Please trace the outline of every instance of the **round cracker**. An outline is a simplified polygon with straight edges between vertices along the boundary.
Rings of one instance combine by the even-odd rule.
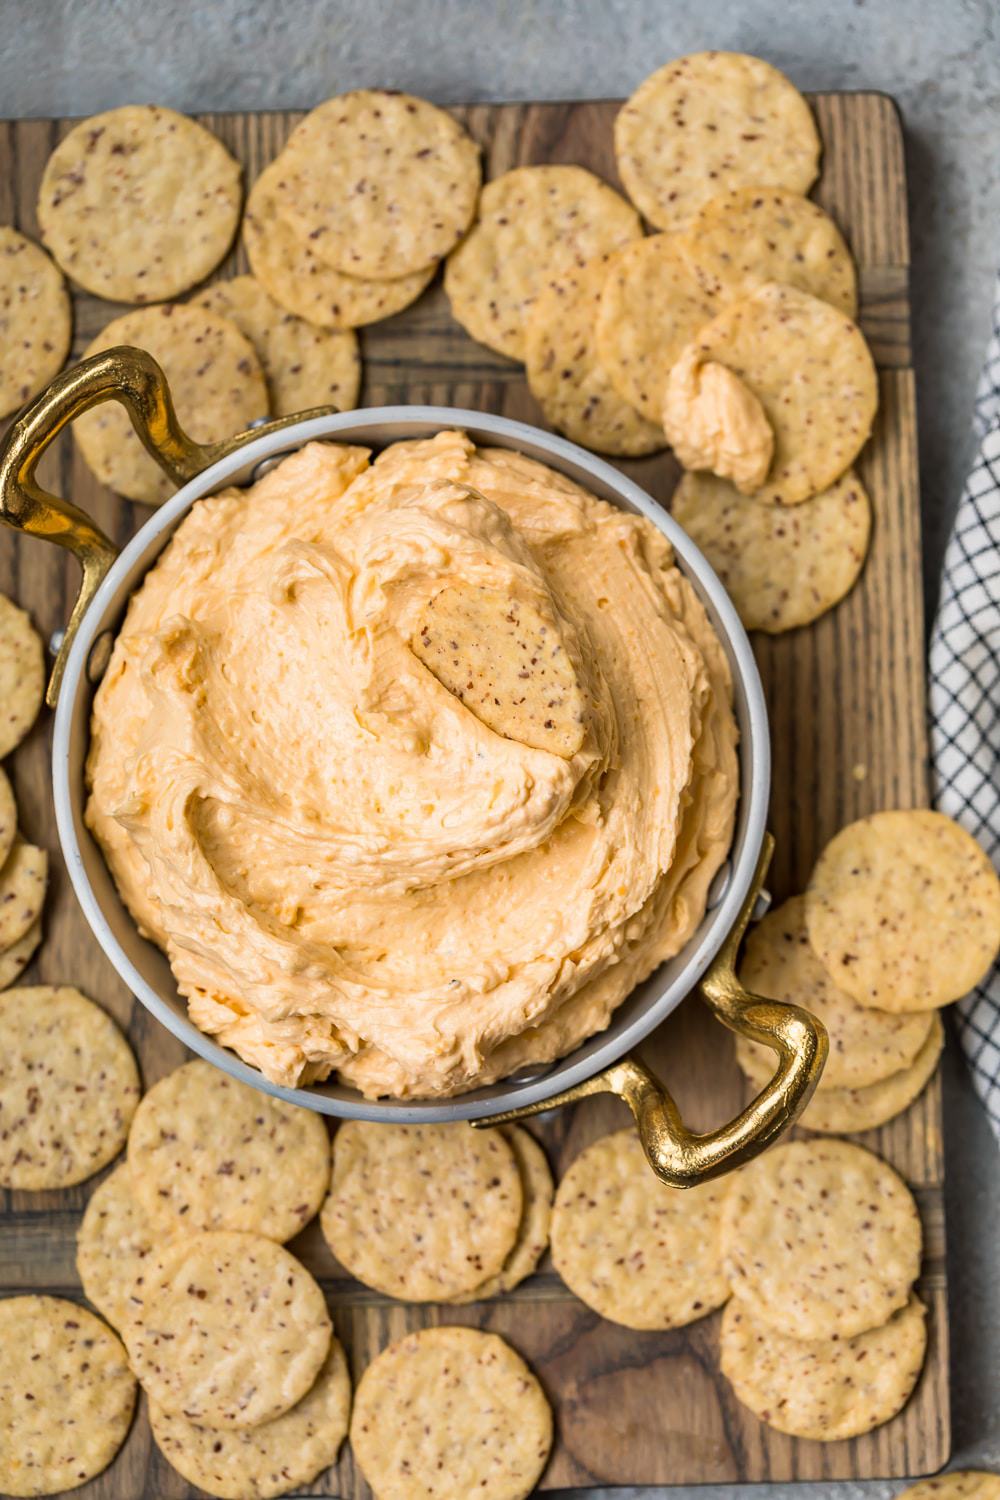
[[[797,193],[755,185],[735,189],[711,199],[699,209],[690,231],[678,241],[694,272],[708,294],[728,302],[745,297],[766,282],[782,282],[827,302],[850,318],[857,317],[857,277],[853,258],[836,224],[819,205]]]
[[[923,1304],[914,1296],[883,1325],[850,1338],[803,1343],[759,1320],[749,1308],[734,1296],[723,1315],[720,1342],[720,1364],[738,1399],[771,1428],[798,1437],[828,1442],[858,1436],[890,1420],[905,1406],[920,1374],[926,1351],[926,1319]]]
[[[0,403],[0,418],[14,412],[45,387],[61,368],[70,349],[72,326],[71,303],[61,274],[45,251],[10,226],[0,226]]]
[[[586,736],[590,707],[576,657],[567,649],[566,622],[552,606],[551,598],[511,597],[510,591],[459,578],[416,607],[406,634],[412,652],[445,688],[498,735],[569,759],[581,749]],[[456,486],[455,495],[467,504],[468,492]]]
[[[111,301],[149,303],[171,298],[204,279],[226,255],[238,225],[241,199],[241,167],[212,133],[187,117],[160,106],[130,105],[91,117],[76,125],[50,155],[39,189],[37,211],[43,240],[63,270],[84,288]]]
[[[911,1486],[897,1496],[895,1500],[1000,1500],[1000,1474],[975,1470],[958,1470],[922,1480]]]
[[[708,51],[677,58],[649,76],[622,107],[615,121],[614,142],[619,173],[630,197],[650,222],[666,231],[684,227],[703,204],[723,190],[745,186],[778,186],[804,194],[817,177],[821,145],[811,110],[802,95],[784,75],[760,58],[732,52]]]
[[[562,165],[519,167],[486,184],[481,197],[478,221],[446,262],[444,284],[454,317],[474,339],[503,354],[523,362],[526,352],[525,324],[528,312],[541,290],[641,236],[641,223],[634,209],[608,185],[582,167]]]
[[[203,1060],[192,1060],[159,1081],[142,1099],[129,1132],[128,1161],[135,1195],[159,1235],[206,1230],[247,1231],[284,1243],[298,1233],[318,1212],[327,1190],[330,1172],[329,1138],[322,1117],[237,1081]]]
[[[269,392],[271,411],[278,416],[300,412],[322,405],[335,405],[341,412],[356,406],[362,376],[357,337],[351,330],[334,331],[319,329],[280,306],[253,276],[246,275],[213,285],[197,297],[197,305],[231,319],[252,344],[262,364]]]
[[[923,1091],[935,1071],[944,1044],[944,1030],[939,1017],[933,1014],[929,1035],[911,1065],[882,1080],[861,1088],[817,1091],[801,1117],[800,1123],[813,1132],[833,1134],[856,1133],[876,1128],[901,1114]]]
[[[599,360],[614,388],[652,424],[661,425],[669,369],[685,347],[713,317],[715,309],[690,270],[673,236],[655,235],[622,249],[610,262],[600,300],[594,333]]]
[[[172,304],[133,311],[113,320],[88,347],[85,358],[117,345],[135,345],[148,351],[161,366],[168,381],[180,425],[195,442],[208,443],[227,439],[269,411],[265,379],[253,346],[230,319],[193,306]],[[156,506],[165,501],[177,487],[143,447],[123,406],[108,401],[78,417],[71,428],[85,460],[97,478],[127,498]]]
[[[767,283],[741,301],[731,304],[699,331],[693,345],[702,359],[719,361],[741,378],[762,403],[775,437],[774,456],[767,480],[753,495],[756,501],[787,505],[797,504],[829,488],[849,467],[869,437],[878,404],[878,380],[874,362],[862,333],[852,321],[823,301],[780,283]]]
[[[1,870],[12,850],[17,833],[17,807],[12,787],[6,774],[0,766],[0,868]]]
[[[544,289],[531,307],[525,324],[525,359],[529,386],[548,422],[572,440],[597,451],[618,456],[641,456],[666,446],[662,428],[650,422],[618,394],[598,358],[595,337],[595,323],[607,270],[606,262],[599,259]]]
[[[5,1187],[35,1189],[66,1187],[85,1180],[109,1162],[123,1148],[140,1093],[139,1071],[128,1043],[110,1016],[76,989],[66,986],[33,986],[6,990],[0,997],[0,1183]]]
[[[479,147],[451,115],[419,97],[377,90],[359,90],[332,98],[315,108],[294,130],[285,149],[283,178],[278,186],[281,213],[323,262],[344,273],[362,277],[390,279],[422,271],[451,251],[473,219],[481,181]]]
[[[28,843],[18,835],[7,859],[0,871],[0,952],[5,951],[23,938],[39,919],[44,905],[48,875],[48,855],[46,851]]]
[[[530,1368],[501,1337],[469,1328],[437,1327],[414,1332],[389,1346],[366,1369],[357,1389],[349,1434],[354,1457],[375,1494],[399,1500],[466,1500],[473,1494],[484,1500],[520,1500],[532,1493],[545,1466],[552,1444],[552,1413],[541,1387]]]
[[[261,1426],[224,1432],[199,1426],[184,1416],[168,1412],[151,1402],[150,1421],[154,1440],[172,1467],[191,1483],[222,1500],[269,1500],[316,1479],[336,1458],[348,1428],[351,1400],[350,1377],[343,1349],[334,1336],[326,1360],[312,1388],[290,1411]]]
[[[820,856],[806,892],[808,933],[814,949],[838,986],[863,1004],[891,1011],[937,1008],[970,992],[989,971],[1000,946],[1000,883],[987,855],[964,829],[943,814],[926,810],[878,812],[849,825],[834,837]]]
[[[873,1153],[846,1141],[809,1139],[783,1143],[753,1162],[733,1180],[722,1213],[723,1250],[732,1290],[760,1320],[792,1338],[806,1340],[848,1338],[884,1323],[906,1300],[919,1273],[922,1242],[920,1215],[910,1190],[896,1172]]]
[[[89,1311],[68,1300],[46,1296],[25,1295],[0,1301],[0,1488],[7,1495],[30,1496],[59,1493],[76,1488],[105,1469],[125,1441],[135,1404],[136,1385],[122,1344],[110,1329]]]
[[[42,938],[42,923],[39,917],[20,939],[0,953],[0,990],[7,988],[19,977],[30,961]]]
[[[720,1306],[730,1294],[723,1267],[720,1225],[726,1186],[713,1181],[683,1192],[661,1184],[651,1169],[635,1131],[627,1128],[598,1140],[577,1157],[558,1185],[552,1223],[553,1265],[572,1292],[604,1318],[634,1329],[664,1329],[686,1325]]]
[[[123,1334],[134,1371],[153,1403],[209,1428],[245,1428],[270,1422],[292,1408],[312,1386],[330,1348],[332,1330],[322,1291],[310,1273],[283,1247],[256,1234],[206,1231],[159,1248],[147,1259],[131,1290]]]
[[[523,1203],[521,1217],[515,1241],[500,1272],[468,1292],[446,1299],[455,1304],[482,1301],[509,1291],[534,1272],[548,1244],[555,1184],[543,1149],[528,1131],[518,1125],[503,1128],[502,1133],[513,1151],[521,1182]]]
[[[285,162],[280,157],[261,174],[250,191],[243,220],[243,239],[252,271],[274,300],[289,312],[320,328],[343,329],[370,324],[398,313],[415,301],[434,277],[436,263],[402,278],[375,280],[346,275],[325,264],[279,214],[278,198]]]
[[[0,713],[0,757],[6,756],[21,742],[34,723],[42,702],[45,686],[43,645],[27,614],[5,595],[0,594]]]
[[[157,1242],[152,1226],[133,1190],[132,1176],[127,1163],[123,1162],[102,1181],[90,1197],[77,1234],[76,1266],[86,1297],[115,1328],[122,1328],[127,1318],[129,1293]]]
[[[852,1090],[875,1084],[911,1066],[927,1042],[933,1017],[925,1012],[891,1013],[864,1007],[837,987],[812,950],[806,930],[806,898],[794,897],[772,910],[750,929],[739,970],[741,982],[752,992],[781,1001],[798,1004],[820,1019],[829,1035],[829,1054],[819,1085],[820,1092],[837,1089]],[[742,1067],[756,1081],[768,1080],[775,1071],[775,1054],[768,1048],[745,1037],[737,1037],[737,1055]]]
[[[745,628],[776,634],[810,623],[828,611],[850,591],[864,566],[871,533],[871,505],[865,489],[851,469],[830,487],[794,508],[766,505],[739,492],[731,483],[706,472],[687,472],[682,478],[671,500],[671,512],[705,554],[732,599]]]
[[[380,1125],[351,1121],[341,1125],[334,1139],[332,1187],[321,1214],[322,1231],[332,1251],[352,1275],[375,1290],[411,1301],[439,1301],[474,1289],[500,1272],[514,1245],[521,1220],[523,1193],[516,1161],[510,1145],[498,1130],[475,1130],[465,1122],[440,1125]]]

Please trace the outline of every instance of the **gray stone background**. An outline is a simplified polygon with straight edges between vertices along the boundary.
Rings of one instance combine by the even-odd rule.
[[[969,457],[971,402],[988,332],[992,285],[1000,254],[1000,0],[405,0],[0,0],[0,116],[85,114],[125,102],[155,101],[188,111],[308,107],[333,92],[365,84],[401,87],[443,102],[624,96],[658,63],[685,51],[719,47],[760,53],[788,73],[804,89],[880,89],[896,97],[904,116],[913,236],[913,293],[928,601],[934,598],[943,547]],[[1000,1467],[1000,1156],[953,1048],[945,1063],[955,1465]],[[819,1493],[841,1500],[888,1500],[902,1484],[832,1484],[614,1491],[619,1500],[669,1494],[673,1500],[810,1500]]]

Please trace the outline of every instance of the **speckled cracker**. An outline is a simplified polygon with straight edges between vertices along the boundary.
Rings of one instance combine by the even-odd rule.
[[[33,986],[6,990],[0,996],[0,1184],[6,1187],[34,1189],[65,1187],[82,1181],[103,1167],[122,1149],[140,1093],[138,1069],[129,1045],[109,1015],[71,986]]]
[[[122,1330],[132,1367],[153,1403],[203,1426],[225,1428],[254,1427],[277,1418],[300,1401],[313,1384],[329,1350],[332,1330],[322,1291],[308,1271],[285,1248],[254,1234],[208,1232],[181,1239],[157,1250],[147,1259],[130,1293],[127,1320]]]
[[[6,951],[26,935],[41,915],[47,887],[48,873],[48,855],[46,851],[28,843],[18,835],[6,861],[0,870],[0,952]]]
[[[542,1388],[525,1362],[498,1336],[463,1327],[437,1327],[413,1333],[386,1348],[365,1371],[357,1388],[350,1431],[353,1456],[376,1495],[397,1500],[468,1500],[472,1494],[484,1500],[520,1500],[532,1493],[546,1463],[552,1443],[552,1414]]]
[[[755,994],[800,1005],[817,1017],[828,1030],[830,1049],[818,1090],[865,1088],[910,1067],[928,1040],[933,1016],[925,1012],[891,1013],[864,1007],[837,987],[812,950],[806,930],[805,897],[794,897],[772,910],[750,929],[739,970],[742,983]],[[744,1037],[737,1037],[737,1055],[743,1068],[756,1081],[770,1079],[776,1068],[775,1052]]]
[[[857,316],[857,276],[852,256],[837,226],[819,205],[797,193],[753,185],[716,196],[700,208],[689,231],[678,242],[707,294],[728,301],[741,299],[768,281],[784,283],[825,301],[852,319]]]
[[[72,325],[71,305],[61,273],[42,249],[10,226],[0,226],[0,418],[13,412],[44,388],[61,368],[70,348]]]
[[[204,1061],[194,1059],[159,1081],[140,1102],[129,1134],[128,1159],[135,1195],[159,1234],[208,1230],[248,1231],[283,1243],[298,1233],[320,1209],[329,1183],[329,1140],[322,1116],[270,1096],[234,1079]]]
[[[732,1182],[723,1210],[723,1247],[731,1288],[757,1318],[790,1337],[803,1340],[848,1338],[884,1323],[896,1309],[904,1306],[920,1269],[922,1239],[919,1213],[911,1192],[896,1172],[877,1156],[851,1143],[834,1140],[804,1140],[778,1145],[744,1169]]]
[[[13,983],[28,965],[42,938],[42,918],[38,918],[21,938],[0,953],[0,991]]]
[[[45,686],[43,645],[27,614],[5,595],[0,594],[0,757],[5,756],[19,744],[33,725],[42,702]]]
[[[157,1237],[133,1190],[132,1177],[127,1162],[123,1162],[101,1182],[90,1197],[77,1234],[76,1266],[85,1294],[102,1315],[115,1327],[121,1328],[126,1321],[129,1295],[133,1284],[156,1245]]]
[[[485,1281],[470,1292],[456,1295],[446,1300],[456,1304],[485,1300],[510,1290],[534,1272],[548,1244],[554,1192],[553,1179],[545,1153],[534,1137],[521,1127],[511,1126],[502,1128],[502,1133],[513,1151],[521,1182],[523,1203],[521,1218],[514,1244],[499,1273]]]
[[[697,333],[693,343],[702,358],[717,360],[735,372],[760,399],[775,435],[775,452],[768,480],[754,495],[755,500],[791,506],[822,492],[847,470],[868,438],[878,405],[878,380],[873,360],[862,333],[850,319],[819,299],[778,283],[767,283],[742,301],[732,303]]]
[[[231,320],[197,307],[173,304],[129,312],[110,323],[85,351],[88,356],[122,343],[144,348],[159,362],[168,380],[180,425],[194,441],[204,443],[222,440],[247,427],[251,421],[268,414],[268,395],[264,375],[252,345]],[[130,499],[157,506],[170,496],[177,487],[144,449],[123,407],[111,401],[82,414],[73,424],[73,434],[89,467],[99,480]]]
[[[0,767],[0,868],[1,870],[13,847],[17,832],[17,807],[12,787],[6,773]]]
[[[351,1400],[351,1386],[346,1358],[338,1341],[333,1337],[327,1358],[311,1390],[288,1412],[261,1426],[225,1432],[198,1426],[182,1415],[171,1414],[152,1402],[150,1420],[154,1441],[170,1464],[191,1483],[222,1500],[268,1500],[309,1483],[335,1461],[348,1428]]]
[[[321,405],[333,405],[343,412],[356,406],[361,376],[361,367],[356,335],[350,330],[335,331],[319,329],[281,307],[253,276],[240,276],[232,280],[217,283],[198,296],[197,304],[232,320],[253,345],[262,364],[269,391],[271,410],[276,415],[294,414]]]
[[[525,325],[525,358],[530,389],[541,406],[547,421],[569,438],[599,452],[620,456],[640,456],[664,447],[663,429],[647,420],[616,392],[596,354],[595,323],[607,270],[604,259],[592,262],[546,288],[530,308]]]
[[[482,192],[478,222],[447,260],[444,283],[453,315],[472,337],[503,354],[522,361],[526,355],[525,322],[530,306],[547,285],[641,237],[640,218],[618,193],[587,170],[577,166],[549,165],[517,168],[488,183]]]
[[[119,108],[89,118],[76,125],[50,155],[39,190],[37,214],[43,240],[63,270],[84,288],[111,301],[151,303],[175,296],[205,278],[225,256],[238,225],[241,199],[240,166],[215,136],[191,119],[159,106],[138,105]]]
[[[524,1195],[513,1151],[499,1130],[477,1131],[465,1123],[422,1126],[380,1125],[351,1121],[340,1126],[334,1140],[332,1184],[321,1218],[323,1233],[332,1251],[352,1275],[373,1288],[410,1301],[437,1301],[478,1288],[485,1280],[500,1273],[517,1237]]]
[[[716,310],[697,281],[672,236],[654,235],[624,249],[610,261],[594,330],[599,360],[616,390],[652,424],[661,425],[668,372],[685,347],[712,318]]]
[[[603,1317],[633,1329],[664,1329],[686,1325],[721,1305],[730,1294],[723,1268],[720,1222],[727,1186],[713,1181],[684,1192],[664,1186],[651,1170],[634,1129],[628,1129],[603,1137],[578,1156],[558,1186],[552,1222],[552,1251],[555,1268],[572,1291]]]
[[[345,275],[326,264],[278,213],[278,191],[285,165],[281,156],[262,173],[250,191],[243,220],[243,238],[252,271],[276,302],[290,312],[321,328],[342,329],[371,324],[401,311],[418,297],[434,276],[436,264],[401,278],[377,280]]]
[[[1000,1474],[975,1470],[958,1470],[938,1475],[918,1482],[899,1494],[895,1500],[1000,1500]]]
[[[915,1296],[881,1326],[849,1338],[804,1343],[777,1331],[759,1320],[738,1298],[733,1298],[723,1315],[720,1344],[720,1365],[740,1401],[773,1429],[802,1438],[830,1441],[859,1436],[888,1421],[904,1407],[912,1392],[922,1368],[926,1349],[925,1308]]]
[[[746,628],[775,634],[810,623],[830,609],[851,590],[865,563],[871,531],[871,506],[865,489],[851,469],[830,487],[796,507],[771,506],[741,494],[732,484],[709,473],[686,472],[674,493],[670,511],[705,554],[730,595]]]
[[[879,812],[851,824],[832,839],[818,861],[807,890],[807,923],[811,945],[838,985],[863,1004],[894,1011],[933,1008],[954,1001],[973,989],[988,971],[1000,945],[1000,883],[990,861],[973,838],[946,815],[925,810]]]
[[[944,1044],[944,1029],[939,1017],[933,1014],[927,1039],[911,1064],[886,1078],[864,1087],[817,1090],[800,1119],[800,1123],[812,1131],[830,1134],[847,1134],[874,1129],[899,1115],[921,1094],[935,1071]]]
[[[0,1490],[9,1495],[34,1496],[73,1490],[106,1468],[126,1439],[135,1403],[136,1384],[120,1341],[96,1316],[71,1301],[33,1294],[0,1300]]]
[[[330,99],[316,108],[295,128],[283,154],[284,172],[278,187],[281,213],[321,260],[343,273],[372,278],[394,278],[421,271],[450,252],[473,219],[481,181],[479,149],[453,116],[424,100],[405,94],[374,90],[359,90]]]
[[[466,707],[499,735],[566,758],[575,754],[584,742],[587,714],[585,695],[563,641],[557,618],[529,600],[520,600],[503,591],[462,582],[442,588],[422,609],[410,647],[414,654]]]
[[[649,76],[622,107],[615,121],[614,140],[619,173],[629,195],[652,224],[671,231],[686,225],[699,207],[724,190],[746,186],[779,186],[804,194],[817,177],[821,142],[808,103],[785,76],[760,58],[732,52],[709,51],[677,58]]]

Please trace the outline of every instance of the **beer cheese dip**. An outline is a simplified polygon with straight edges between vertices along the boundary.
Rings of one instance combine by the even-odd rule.
[[[727,661],[707,616],[655,525],[600,501],[546,466],[501,449],[477,449],[460,431],[397,444],[380,453],[329,443],[309,443],[253,485],[196,503],[134,597],[94,704],[87,819],[140,930],[165,950],[193,1021],[280,1085],[338,1078],[370,1097],[450,1096],[564,1054],[604,1027],[632,987],[685,944],[703,916],[709,884],[729,851],[737,792],[736,734]]]

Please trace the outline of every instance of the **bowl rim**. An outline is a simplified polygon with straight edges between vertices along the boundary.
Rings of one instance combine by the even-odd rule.
[[[429,405],[393,405],[309,418],[250,442],[186,483],[141,525],[113,563],[84,616],[69,655],[55,713],[52,755],[53,788],[57,830],[70,881],[89,927],[115,970],[141,1004],[191,1051],[239,1080],[287,1102],[341,1118],[417,1123],[483,1118],[514,1106],[536,1105],[597,1075],[635,1047],[693,990],[733,927],[754,875],[765,832],[770,790],[770,745],[764,693],[747,634],[724,587],[700,550],[661,504],[609,462],[560,437],[514,419],[463,408]],[[94,641],[107,628],[104,617],[120,612],[165,545],[166,537],[195,502],[229,483],[245,482],[265,459],[285,456],[316,439],[384,446],[387,442],[430,436],[442,430],[460,430],[481,445],[500,439],[499,444],[545,463],[652,521],[671,544],[703,601],[709,604],[733,674],[735,695],[741,695],[746,722],[741,725],[741,783],[728,880],[698,934],[681,951],[684,967],[617,1032],[614,1021],[535,1077],[516,1075],[447,1099],[368,1099],[343,1085],[319,1084],[290,1088],[273,1082],[198,1028],[145,978],[120,943],[87,874],[80,834],[94,845],[83,827],[83,763],[75,764],[70,743],[80,699],[90,686],[87,665]],[[378,428],[411,429],[379,438]],[[129,583],[129,575],[141,564],[141,575]]]

